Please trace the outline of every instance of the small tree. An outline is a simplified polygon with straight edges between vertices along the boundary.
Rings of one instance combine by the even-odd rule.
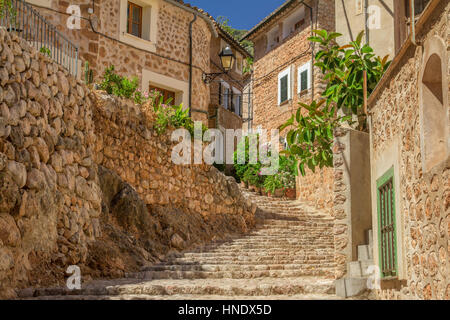
[[[296,115],[287,121],[280,129],[290,128],[286,138],[290,149],[284,152],[294,155],[299,162],[299,169],[302,175],[306,175],[305,168],[309,167],[314,173],[316,167],[333,167],[333,154],[332,150],[334,130],[344,122],[352,123],[352,115],[359,115],[359,129],[366,130],[366,115],[361,113],[364,102],[364,73],[367,73],[367,91],[369,96],[373,91],[390,64],[387,56],[382,59],[374,54],[372,48],[367,44],[362,45],[363,32],[361,32],[355,40],[344,46],[339,46],[335,40],[342,34],[336,33],[329,33],[325,30],[314,30],[315,35],[309,38],[310,41],[319,43],[321,48],[315,56],[316,61],[315,66],[319,67],[327,84],[320,101],[313,101],[310,105],[301,103]]]

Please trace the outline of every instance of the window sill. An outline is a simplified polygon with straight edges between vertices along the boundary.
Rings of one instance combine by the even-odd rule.
[[[298,96],[301,97],[303,97],[309,95],[311,93],[311,89],[307,89],[300,92],[298,92]]]
[[[291,103],[292,99],[288,99],[290,100],[287,100],[278,104],[279,108],[280,107],[287,105]]]
[[[397,277],[390,277],[388,278],[382,278],[380,282],[380,286],[382,290],[386,290],[391,289],[399,290],[403,287],[407,285],[407,280],[401,280]]]
[[[151,52],[156,52],[156,44],[153,42],[149,40],[144,39],[125,32],[120,33],[120,41],[140,49]]]

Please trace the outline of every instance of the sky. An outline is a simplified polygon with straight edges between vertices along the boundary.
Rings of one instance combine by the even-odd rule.
[[[219,16],[224,16],[229,18],[232,28],[249,30],[280,6],[286,0],[185,0],[185,2],[203,9],[216,19]]]

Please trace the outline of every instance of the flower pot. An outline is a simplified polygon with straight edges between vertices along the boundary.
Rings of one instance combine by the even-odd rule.
[[[285,192],[285,196],[290,199],[296,199],[296,189],[286,189]]]
[[[283,197],[284,193],[284,189],[280,188],[280,189],[275,190],[274,195],[275,197],[279,198]]]

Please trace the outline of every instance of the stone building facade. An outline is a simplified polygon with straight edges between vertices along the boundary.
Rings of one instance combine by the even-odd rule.
[[[336,16],[336,31],[343,35],[339,40],[342,44],[346,44],[354,40],[361,31],[365,31],[364,40],[370,44],[376,54],[382,57],[388,55],[391,60],[400,49],[405,40],[410,32],[410,5],[409,7],[410,0],[363,0],[347,1],[335,0]],[[420,14],[425,8],[430,0],[415,0],[415,14]]]
[[[378,297],[384,299],[450,299],[449,269],[450,211],[449,87],[450,66],[448,53],[450,5],[448,1],[431,1],[418,20],[416,26],[415,42],[410,38],[404,43],[389,69],[369,101],[371,140],[372,212],[375,264],[381,268],[381,289],[376,290]],[[385,248],[393,246],[396,250],[387,255]],[[385,227],[385,221],[389,222],[391,227]]]
[[[298,102],[310,103],[313,98],[319,97],[323,86],[319,70],[313,66],[314,46],[307,39],[311,34],[311,29],[325,29],[335,31],[334,1],[322,0],[320,1],[287,1],[246,34],[244,38],[251,40],[255,45],[254,70],[252,82],[252,124],[253,130],[264,129],[276,129],[294,115],[299,107]],[[316,174],[308,172],[307,176],[298,179],[297,188],[297,196],[312,203],[317,207],[331,212],[332,202],[333,173],[331,169],[319,170]],[[286,134],[287,130],[280,133],[281,138]]]
[[[177,0],[115,0],[81,1],[77,3],[78,7],[70,6],[66,1],[56,0],[29,0],[42,15],[70,40],[80,47],[80,70],[84,65],[84,61],[88,61],[94,73],[94,79],[99,80],[108,66],[114,65],[118,73],[130,77],[138,76],[142,91],[157,89],[167,97],[173,97],[175,104],[191,105],[193,119],[200,120],[207,124],[207,114],[210,101],[209,88],[202,80],[203,73],[208,73],[210,69],[210,55],[211,39],[217,36],[214,21],[209,15],[201,10]],[[190,77],[190,25],[192,21],[192,74]],[[80,15],[80,28],[68,28],[75,21],[72,17]],[[132,12],[136,11],[137,21],[133,21],[126,11]],[[194,15],[197,16],[194,23]]]
[[[245,88],[249,81],[249,73],[244,74],[244,66],[246,59],[251,57],[251,54],[243,47],[231,36],[217,24],[217,28],[219,37],[211,40],[211,73],[219,73],[223,72],[220,59],[219,54],[225,47],[230,47],[235,55],[235,61],[231,70],[225,74],[219,75],[211,81],[209,85],[211,98],[209,108],[209,128],[219,129],[223,134],[224,138],[223,150],[224,160],[225,162],[227,152],[234,152],[238,142],[236,140],[233,146],[233,150],[227,150],[226,129],[241,130],[244,123],[244,111],[248,113],[249,103],[248,95],[245,97]],[[228,168],[232,167],[229,164]]]

